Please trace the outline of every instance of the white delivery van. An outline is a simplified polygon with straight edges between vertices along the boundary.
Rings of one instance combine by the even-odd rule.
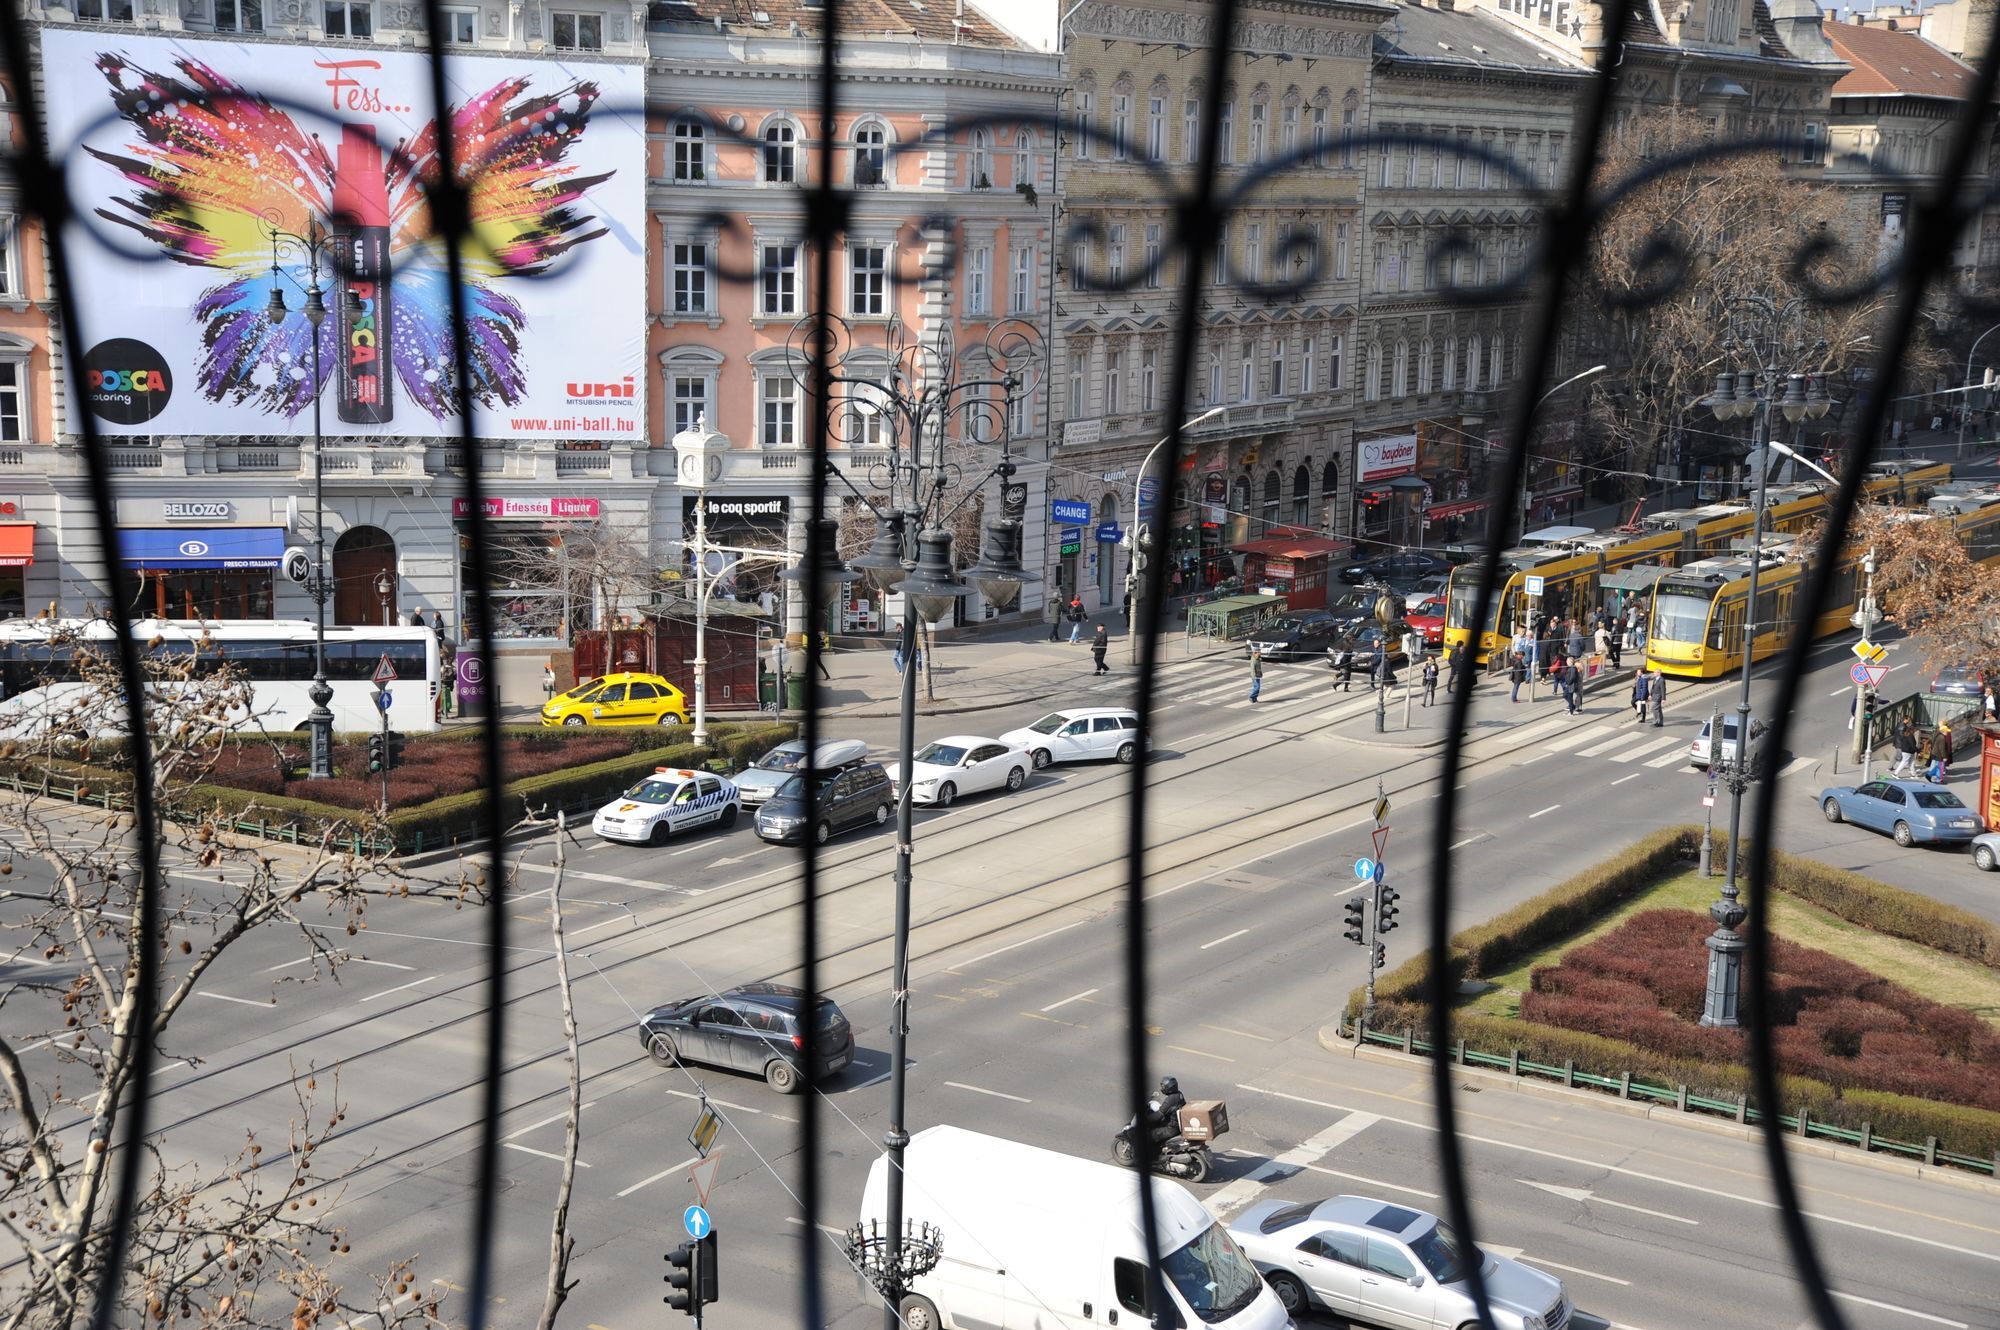
[[[1169,1306],[1148,1307],[1138,1173],[951,1126],[935,1126],[913,1135],[905,1152],[904,1218],[933,1225],[942,1236],[941,1259],[933,1271],[917,1279],[901,1310],[909,1330],[1083,1330],[1087,1327],[1286,1330],[1292,1324],[1276,1297],[1224,1229],[1192,1194],[1170,1179],[1150,1178],[1159,1237],[1157,1245]],[[886,1222],[888,1161],[881,1156],[871,1169],[860,1208],[862,1224]]]

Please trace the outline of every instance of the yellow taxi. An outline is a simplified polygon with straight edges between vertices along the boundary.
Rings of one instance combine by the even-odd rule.
[[[633,672],[607,674],[552,697],[540,711],[544,726],[687,724],[689,712],[687,699],[680,689],[660,675]]]

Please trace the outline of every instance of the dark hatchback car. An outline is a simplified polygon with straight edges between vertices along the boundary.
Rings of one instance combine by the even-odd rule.
[[[1453,565],[1448,558],[1428,552],[1405,552],[1383,556],[1342,567],[1339,571],[1340,580],[1347,583],[1383,582],[1396,587],[1409,587],[1426,577],[1449,574]]]
[[[786,843],[804,840],[809,834],[822,844],[833,835],[860,825],[885,825],[894,811],[896,795],[893,784],[881,763],[869,762],[821,777],[813,826],[807,827],[804,777],[796,775],[785,782],[758,812],[755,825],[758,836],[767,841]]]
[[[1323,610],[1310,610],[1295,614],[1282,616],[1250,632],[1245,647],[1246,654],[1254,649],[1268,659],[1292,659],[1319,654],[1342,632],[1342,622],[1333,615]]]
[[[787,985],[754,984],[736,987],[717,995],[703,995],[655,1008],[643,1018],[638,1029],[642,1045],[657,1064],[668,1067],[678,1062],[701,1063],[762,1076],[774,1091],[790,1094],[841,1070],[852,1060],[854,1044],[850,1024],[835,1002],[821,998],[814,1023],[816,1072],[807,1076],[804,1062],[803,991]]]

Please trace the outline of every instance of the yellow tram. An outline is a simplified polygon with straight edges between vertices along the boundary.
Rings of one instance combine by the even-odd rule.
[[[1738,500],[1652,514],[1642,518],[1637,530],[1595,531],[1583,528],[1555,528],[1527,534],[1520,546],[1501,553],[1501,582],[1482,630],[1475,635],[1470,625],[1481,569],[1477,562],[1454,569],[1449,580],[1443,645],[1448,653],[1472,646],[1475,662],[1485,665],[1496,648],[1503,650],[1535,606],[1559,617],[1585,617],[1599,608],[1622,610],[1622,603],[1602,585],[1606,576],[1642,566],[1671,569],[1728,554],[1735,542],[1750,535],[1754,518],[1750,503]],[[1863,490],[1866,501],[1918,506],[1952,477],[1950,464],[1900,461],[1872,464]],[[1776,533],[1798,533],[1810,527],[1828,505],[1829,492],[1819,484],[1766,486],[1766,529]],[[1542,579],[1540,596],[1531,601],[1526,589],[1530,577]]]
[[[1746,552],[1691,563],[1661,578],[1654,586],[1646,654],[1647,663],[1666,674],[1689,679],[1716,678],[1741,667],[1749,588],[1750,554]],[[1802,594],[1812,552],[1788,538],[1767,544],[1759,572],[1752,657],[1759,661],[1781,650],[1788,639],[1797,595]],[[1967,488],[1931,497],[1923,516],[1948,516],[1971,557],[1982,563],[2000,560],[2000,489]],[[1815,639],[1850,627],[1864,583],[1862,564],[1866,551],[1856,545],[1841,554],[1828,607],[1812,624]]]

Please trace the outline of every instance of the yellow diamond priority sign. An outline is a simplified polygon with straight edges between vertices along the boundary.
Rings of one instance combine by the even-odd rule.
[[[1863,662],[1870,664],[1877,664],[1886,658],[1887,652],[1885,648],[1867,641],[1862,641],[1854,644],[1852,648],[1853,654]]]

